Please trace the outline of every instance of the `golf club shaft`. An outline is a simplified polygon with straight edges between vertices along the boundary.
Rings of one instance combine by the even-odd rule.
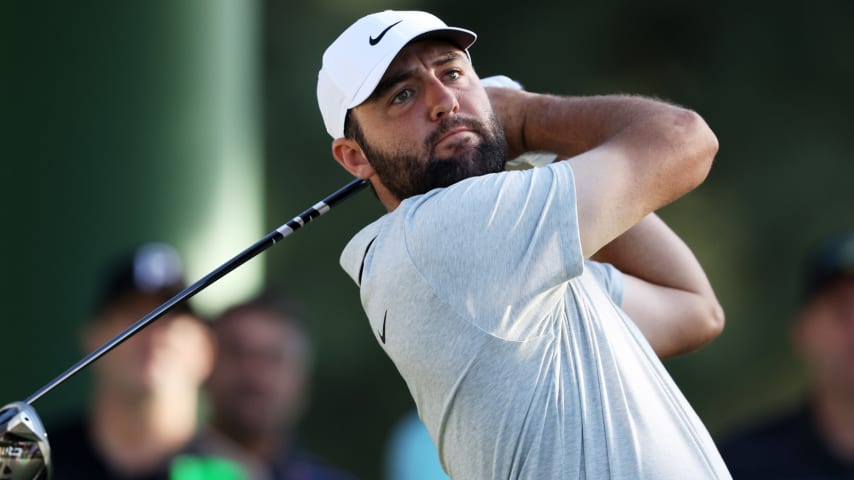
[[[327,212],[338,203],[364,188],[368,185],[367,181],[357,178],[270,233],[213,271],[180,292],[91,353],[87,355],[64,372],[42,387],[25,400],[26,404],[30,405],[68,379],[174,308],[178,304],[185,301],[257,255],[319,216]]]

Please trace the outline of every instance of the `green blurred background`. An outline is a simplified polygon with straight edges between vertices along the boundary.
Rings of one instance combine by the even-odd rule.
[[[665,363],[716,437],[798,399],[806,379],[788,345],[787,325],[799,303],[799,274],[804,251],[829,234],[853,228],[854,180],[852,110],[854,103],[854,1],[793,2],[726,0],[699,3],[672,1],[535,2],[423,0],[290,2],[267,0],[234,0],[29,2],[14,0],[0,3],[0,111],[2,115],[2,311],[0,337],[4,370],[0,403],[24,398],[80,358],[77,329],[88,313],[103,261],[139,242],[158,238],[179,245],[195,280],[350,179],[332,158],[315,100],[315,81],[322,51],[354,18],[382,8],[430,10],[451,24],[472,28],[481,36],[471,52],[480,75],[508,74],[531,90],[565,94],[626,92],[657,96],[699,110],[719,136],[721,148],[709,180],[696,191],[660,212],[694,249],[705,266],[728,314],[726,333],[699,352]],[[318,350],[313,406],[303,426],[306,447],[365,478],[379,478],[381,451],[391,424],[411,406],[404,384],[377,345],[361,311],[355,286],[338,266],[338,255],[349,236],[383,212],[370,193],[363,193],[202,294],[196,303],[210,314],[266,283],[286,288],[305,305]],[[36,403],[45,420],[81,409],[85,404],[88,375],[83,373]]]

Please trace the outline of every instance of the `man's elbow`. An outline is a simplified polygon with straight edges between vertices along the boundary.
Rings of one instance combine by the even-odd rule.
[[[717,137],[703,118],[693,110],[682,110],[676,121],[681,142],[682,146],[684,163],[682,167],[689,192],[705,181],[711,169],[713,161],[719,149],[719,143]]]
[[[705,301],[701,311],[697,312],[695,327],[694,343],[692,350],[698,349],[720,336],[723,331],[725,324],[725,316],[723,308],[716,299],[712,298]]]
[[[682,325],[680,340],[672,345],[670,349],[658,352],[662,358],[668,358],[689,353],[698,350],[715,339],[722,333],[725,323],[725,317],[723,309],[716,299],[703,298],[695,304],[693,313],[686,313],[685,321]]]
[[[707,325],[707,333],[708,341],[711,341],[721,335],[725,326],[725,314],[721,305],[716,300],[712,300],[710,305],[706,323]]]

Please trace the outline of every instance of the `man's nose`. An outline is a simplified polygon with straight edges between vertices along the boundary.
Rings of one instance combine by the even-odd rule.
[[[426,86],[427,92],[427,99],[430,117],[431,121],[437,121],[445,119],[449,115],[455,115],[459,110],[459,104],[456,92],[445,85],[437,78],[433,77]]]

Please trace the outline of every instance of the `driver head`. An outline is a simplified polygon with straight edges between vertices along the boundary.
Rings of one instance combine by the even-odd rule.
[[[23,402],[14,402],[3,407],[0,411],[0,480],[50,480],[50,449],[44,428],[34,409],[29,405]]]

